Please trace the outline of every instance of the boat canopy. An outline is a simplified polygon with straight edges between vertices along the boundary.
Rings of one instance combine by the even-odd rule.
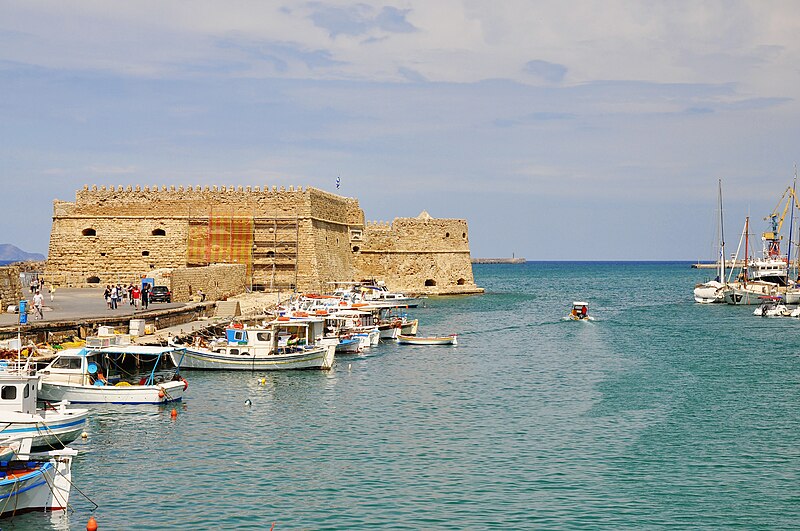
[[[587,302],[577,301],[574,302],[573,303],[573,307],[581,307],[585,306],[589,307]]]

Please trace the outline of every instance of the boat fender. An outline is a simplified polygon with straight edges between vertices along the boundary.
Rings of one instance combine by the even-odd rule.
[[[159,390],[158,396],[161,400],[162,399],[165,397],[165,393],[163,389],[163,388]]]
[[[180,376],[180,381],[182,381],[184,385],[184,390],[185,392],[188,388],[188,382],[185,378],[181,377]]]

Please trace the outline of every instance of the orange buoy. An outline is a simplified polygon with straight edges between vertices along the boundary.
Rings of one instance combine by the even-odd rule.
[[[161,389],[158,394],[159,398],[164,398],[165,394],[163,389]]]
[[[95,517],[91,515],[87,523],[86,528],[87,531],[97,531],[98,527]]]
[[[175,419],[177,417],[178,413],[176,409],[174,408],[173,407],[170,414],[171,418]]]

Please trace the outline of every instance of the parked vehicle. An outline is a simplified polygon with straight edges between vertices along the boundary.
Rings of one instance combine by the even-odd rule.
[[[162,302],[171,303],[171,292],[167,286],[154,286],[151,290],[149,298],[150,302]]]

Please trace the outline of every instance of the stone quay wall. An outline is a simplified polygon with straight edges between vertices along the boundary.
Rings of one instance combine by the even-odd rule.
[[[20,266],[10,265],[0,267],[0,313],[4,313],[9,305],[17,305],[19,301],[23,298],[22,287],[20,281]]]
[[[248,288],[247,269],[245,264],[214,264],[209,266],[191,267],[181,267],[172,270],[170,284],[173,302],[188,302],[193,300],[201,289],[206,296],[206,300],[221,300],[244,292]]]
[[[417,218],[398,218],[389,223],[366,223],[357,199],[340,196],[312,188],[243,187],[87,186],[77,192],[75,202],[55,201],[46,277],[57,285],[74,286],[132,282],[161,267],[181,272],[187,280],[171,279],[176,300],[190,297],[189,290],[203,289],[211,298],[213,282],[219,282],[214,264],[245,264],[244,283],[237,272],[234,284],[267,290],[328,291],[331,282],[368,279],[383,280],[390,289],[424,293],[465,293],[482,291],[473,282],[466,220],[432,218],[424,213]],[[205,265],[205,273],[188,271]]]

